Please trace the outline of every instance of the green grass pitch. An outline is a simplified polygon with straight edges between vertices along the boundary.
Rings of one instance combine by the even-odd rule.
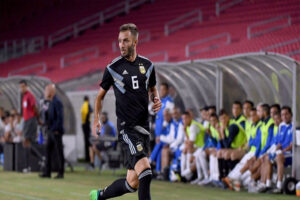
[[[75,168],[75,172],[71,172],[67,171],[65,175],[65,179],[60,180],[50,179],[44,179],[38,178],[38,173],[33,173],[25,174],[13,172],[7,172],[0,169],[0,200],[88,200],[89,191],[94,188],[103,187],[109,184],[114,180],[125,175],[125,170],[119,170],[114,174],[110,171],[102,171],[100,175],[98,171],[87,171],[83,168]],[[295,196],[280,195],[260,194],[249,194],[245,192],[237,192],[207,187],[203,187],[180,183],[173,183],[156,181],[152,181],[151,188],[152,200],[255,200],[259,199],[274,200],[281,199],[285,200],[296,199],[300,200]],[[137,193],[125,195],[115,199],[122,200],[137,200]]]

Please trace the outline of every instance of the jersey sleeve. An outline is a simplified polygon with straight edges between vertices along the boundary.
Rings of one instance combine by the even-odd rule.
[[[149,81],[149,86],[150,88],[155,86],[156,84],[155,68],[154,66],[150,76]]]
[[[107,68],[106,68],[101,82],[100,85],[104,90],[108,91],[111,86],[113,85],[114,81],[112,77]]]

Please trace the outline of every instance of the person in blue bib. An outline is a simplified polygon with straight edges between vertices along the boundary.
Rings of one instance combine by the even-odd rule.
[[[158,176],[161,172],[161,163],[162,149],[169,144],[165,142],[167,141],[162,141],[160,138],[168,137],[168,135],[169,135],[172,122],[173,122],[171,114],[169,109],[165,109],[163,112],[163,116],[164,120],[162,128],[159,139],[159,142],[155,145],[153,150],[150,156],[149,160],[151,164],[154,164],[155,162],[156,168],[156,173],[158,173]]]
[[[282,184],[284,172],[284,166],[286,165],[290,165],[292,161],[292,153],[293,135],[293,131],[292,116],[293,116],[291,108],[288,106],[283,106],[281,110],[281,117],[283,122],[279,125],[277,135],[275,136],[273,144],[268,151],[268,159],[265,159],[264,165],[269,165],[267,173],[269,179],[270,179],[272,172],[272,166],[273,164],[277,166],[277,180],[276,187],[273,191],[273,193],[282,193]]]
[[[170,179],[172,181],[178,181],[179,179],[178,174],[180,167],[180,163],[179,159],[181,154],[180,146],[183,144],[184,140],[184,128],[183,123],[181,117],[181,112],[179,108],[175,107],[172,111],[172,120],[169,134],[160,136],[160,141],[166,143],[162,150],[161,162],[162,176],[159,178],[162,178],[166,180]],[[170,174],[169,171],[169,165],[172,158],[172,160],[170,168]]]
[[[174,102],[170,95],[169,94],[169,85],[166,83],[162,83],[160,86],[160,95],[162,107],[156,115],[155,124],[155,136],[156,144],[159,143],[159,139],[164,127],[163,126],[164,118],[163,111],[166,109],[172,110],[174,107]]]

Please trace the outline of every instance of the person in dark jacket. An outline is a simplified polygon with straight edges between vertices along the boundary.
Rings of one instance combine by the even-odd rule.
[[[64,132],[63,123],[63,105],[60,99],[56,95],[56,90],[54,84],[48,84],[45,89],[45,99],[50,101],[49,107],[46,113],[46,118],[45,122],[48,138],[46,146],[46,164],[44,172],[39,176],[45,178],[51,178],[51,160],[52,152],[54,151],[57,157],[58,165],[58,175],[54,178],[64,178],[64,161],[63,146],[62,137]]]

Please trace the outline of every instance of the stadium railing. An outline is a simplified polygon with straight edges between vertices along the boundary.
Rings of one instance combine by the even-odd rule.
[[[278,43],[261,49],[261,51],[263,51],[267,52],[271,50],[272,50],[286,46],[290,46],[291,44],[295,44],[300,42],[300,38],[294,38],[294,39]],[[300,49],[295,49],[297,50],[292,50],[286,53],[287,56],[293,56],[299,54],[300,54]]]
[[[226,32],[219,34],[209,37],[199,40],[188,43],[185,47],[185,51],[186,57],[190,57],[190,56],[199,54],[200,53],[205,52],[218,48],[223,45],[227,45],[231,43],[231,37],[230,33]],[[201,47],[196,50],[191,50],[192,47],[203,45],[208,42],[212,42],[212,45],[211,43],[209,44],[205,47]],[[226,39],[222,41],[219,41],[223,39]]]
[[[197,9],[192,11],[178,17],[166,23],[164,27],[164,31],[166,36],[170,35],[170,33],[175,32],[178,30],[188,26],[195,22],[199,22],[201,23],[203,19],[202,15],[202,11],[199,9]]]
[[[35,70],[37,68],[41,68],[41,70],[39,71],[34,71],[33,75],[34,74],[39,74],[47,72],[47,64],[44,62],[40,62],[42,63],[37,63],[32,65],[26,66],[16,70],[12,70],[14,71],[9,72],[8,76],[12,76],[17,74],[21,74],[27,71]]]
[[[232,0],[229,2],[226,0],[218,0],[216,3],[216,15],[219,16],[221,12],[231,7],[240,3],[244,1],[245,0]]]
[[[71,25],[65,27],[48,36],[48,46],[49,48],[53,46],[53,45],[62,41],[70,37],[76,37],[80,34],[79,33],[92,27],[98,25],[102,25],[105,21],[110,19],[120,14],[124,13],[128,14],[130,10],[149,1],[149,0],[130,0],[125,0],[108,8],[93,15],[87,17]],[[151,2],[154,0],[150,0],[151,1]]]
[[[81,50],[68,54],[65,55],[60,58],[60,67],[62,68],[85,61],[95,58],[99,57],[99,48],[95,47],[91,47],[89,48],[88,48]]]
[[[40,36],[38,37],[31,38],[27,39],[9,40],[3,41],[0,45],[0,63],[8,61],[10,59],[19,57],[28,54],[37,52],[44,48],[44,37]]]
[[[267,33],[290,26],[292,24],[291,21],[292,19],[290,15],[281,15],[283,16],[279,16],[262,21],[258,22],[252,24],[247,27],[247,35],[248,39],[266,34]],[[262,28],[262,30],[255,31],[254,28]]]
[[[150,58],[155,60],[156,62],[160,61],[164,62],[168,62],[169,56],[168,57],[168,52],[166,51],[160,51],[156,52],[146,55],[147,58]],[[154,59],[158,57],[163,59],[160,60],[156,59]]]
[[[149,42],[151,39],[151,35],[150,31],[141,31],[139,34],[139,44],[146,42]],[[116,52],[119,51],[118,41],[113,41],[112,44],[112,52]]]

